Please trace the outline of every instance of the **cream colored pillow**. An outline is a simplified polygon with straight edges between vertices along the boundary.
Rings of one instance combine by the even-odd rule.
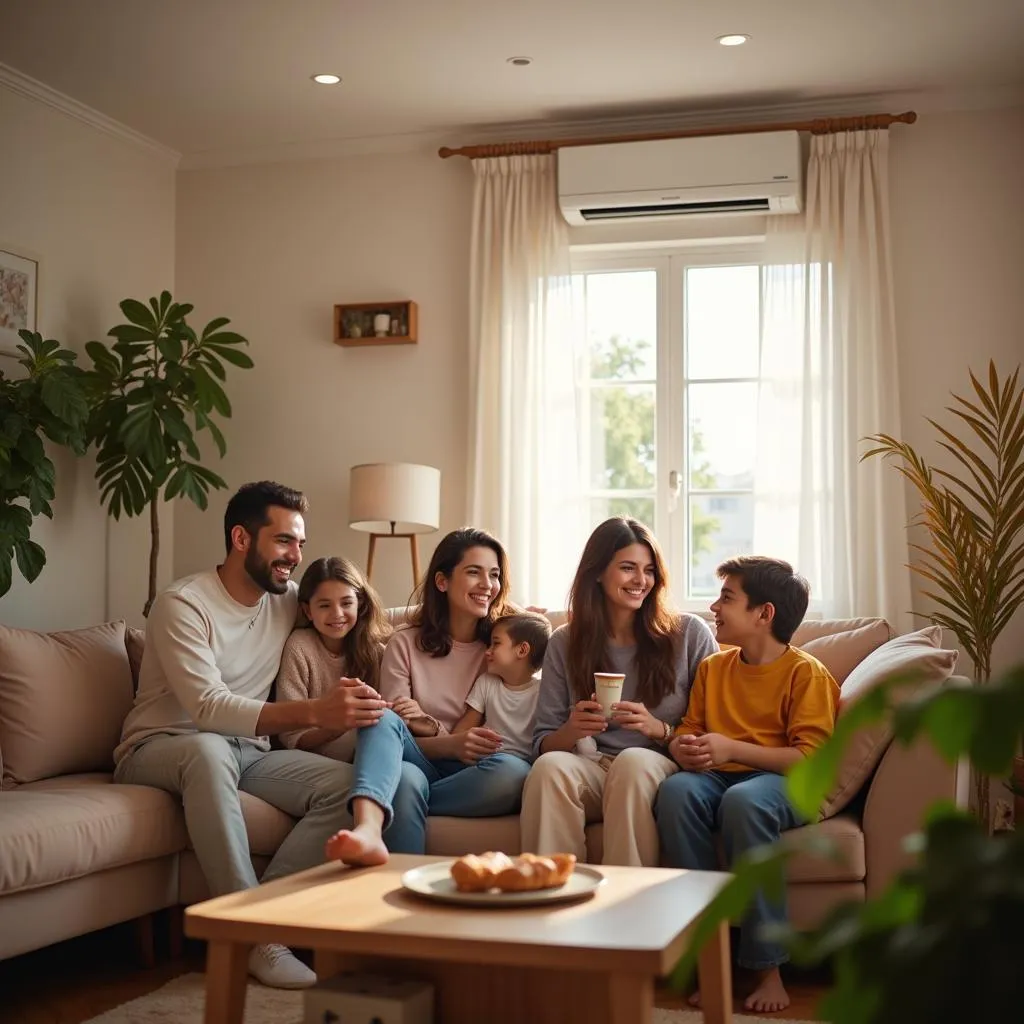
[[[885,639],[891,639],[894,634],[892,629],[884,618],[874,617],[857,617],[846,619],[822,619],[806,618],[799,625],[790,641],[792,645],[802,647],[809,641],[830,635],[853,631],[866,626],[881,625],[887,630]]]
[[[60,775],[113,769],[112,752],[119,740],[122,723],[133,702],[131,673],[125,643],[125,623],[121,621],[73,631],[42,633],[0,626],[0,748],[4,753],[2,789],[11,789],[18,785]]]
[[[805,642],[800,649],[812,655],[826,667],[840,686],[860,662],[891,638],[891,629],[884,619],[875,619],[860,627],[846,631],[823,635]]]
[[[892,694],[893,703],[899,704],[911,698],[923,688],[944,681],[953,673],[957,659],[957,651],[939,648],[942,638],[942,629],[935,625],[894,638],[873,651],[851,671],[842,685],[839,712],[840,718],[850,706],[885,680],[895,675],[912,674],[921,676],[917,682],[895,689]],[[821,818],[831,817],[846,806],[861,789],[873,773],[892,739],[892,732],[889,722],[862,728],[853,738],[844,756],[835,787],[823,805],[820,814]]]
[[[125,633],[126,650],[131,672],[133,693],[138,692],[139,678],[145,643],[145,631],[137,628],[128,626]]]

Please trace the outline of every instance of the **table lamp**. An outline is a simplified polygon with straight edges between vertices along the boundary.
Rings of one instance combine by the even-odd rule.
[[[403,463],[374,463],[352,466],[350,472],[350,527],[370,534],[367,564],[367,581],[372,579],[376,542],[379,538],[392,537],[407,538],[410,544],[414,588],[421,581],[417,535],[435,531],[439,528],[440,496],[440,470],[431,466]]]

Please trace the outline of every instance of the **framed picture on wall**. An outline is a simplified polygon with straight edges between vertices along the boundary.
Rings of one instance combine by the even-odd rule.
[[[38,274],[39,261],[27,255],[22,255],[0,244],[0,355],[18,356],[15,346],[21,342],[17,331],[24,329],[32,331],[36,329]]]

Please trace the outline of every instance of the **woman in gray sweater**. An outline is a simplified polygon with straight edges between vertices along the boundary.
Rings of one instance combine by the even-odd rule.
[[[585,825],[604,819],[604,864],[657,866],[659,841],[651,807],[661,782],[679,769],[666,751],[673,729],[686,710],[690,688],[699,662],[719,649],[707,624],[698,617],[674,612],[669,606],[666,568],[659,544],[645,525],[628,517],[614,517],[597,527],[587,542],[569,596],[569,623],[553,633],[544,661],[534,736],[535,763],[524,787],[521,819],[523,850],[543,854],[566,852],[586,861]],[[595,698],[594,672],[624,674],[622,694],[607,720]],[[579,740],[594,737],[597,755],[589,757],[576,752]]]

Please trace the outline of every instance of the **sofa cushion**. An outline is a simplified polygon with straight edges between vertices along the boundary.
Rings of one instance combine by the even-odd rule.
[[[886,631],[885,640],[892,638],[894,632],[885,619],[874,617],[858,617],[846,619],[805,619],[796,630],[790,642],[795,646],[803,647],[807,642],[822,637],[840,633],[844,633],[870,626],[883,625]]]
[[[129,662],[132,679],[133,693],[137,693],[142,659],[144,651],[145,639],[145,631],[128,625],[125,632],[126,650]]]
[[[186,832],[180,806],[168,793],[151,787],[113,784],[106,775],[88,774],[45,780],[0,793],[0,895],[38,888],[116,867],[172,854],[185,848]]]
[[[0,626],[0,747],[3,751],[2,789],[61,775],[111,769],[113,749],[119,741],[122,723],[133,702],[131,674],[125,643],[125,622],[118,621],[79,630],[45,633]]]
[[[426,849],[428,854],[439,856],[461,856],[471,853],[480,853],[493,850],[515,855],[521,852],[520,823],[518,814],[503,817],[485,818],[465,818],[432,816],[427,819]]]
[[[839,710],[840,717],[859,699],[892,676],[907,674],[915,677],[914,683],[896,688],[891,694],[892,702],[897,705],[911,698],[924,687],[945,681],[954,671],[958,652],[941,648],[942,632],[941,627],[933,625],[917,631],[894,638],[872,652],[851,672],[842,685]],[[891,726],[887,721],[863,728],[853,737],[841,763],[836,784],[821,808],[822,819],[834,815],[852,800],[871,776],[892,739]]]
[[[812,655],[826,667],[840,686],[856,666],[875,650],[891,639],[891,629],[884,619],[876,619],[854,629],[827,634],[812,638],[802,645],[802,650]]]
[[[866,874],[866,863],[864,834],[858,822],[850,816],[839,815],[820,822],[812,823],[785,833],[785,838],[798,843],[811,835],[827,839],[834,846],[835,856],[827,856],[805,851],[795,853],[787,863],[787,877],[790,883],[813,883],[822,882],[833,883],[862,881]]]

